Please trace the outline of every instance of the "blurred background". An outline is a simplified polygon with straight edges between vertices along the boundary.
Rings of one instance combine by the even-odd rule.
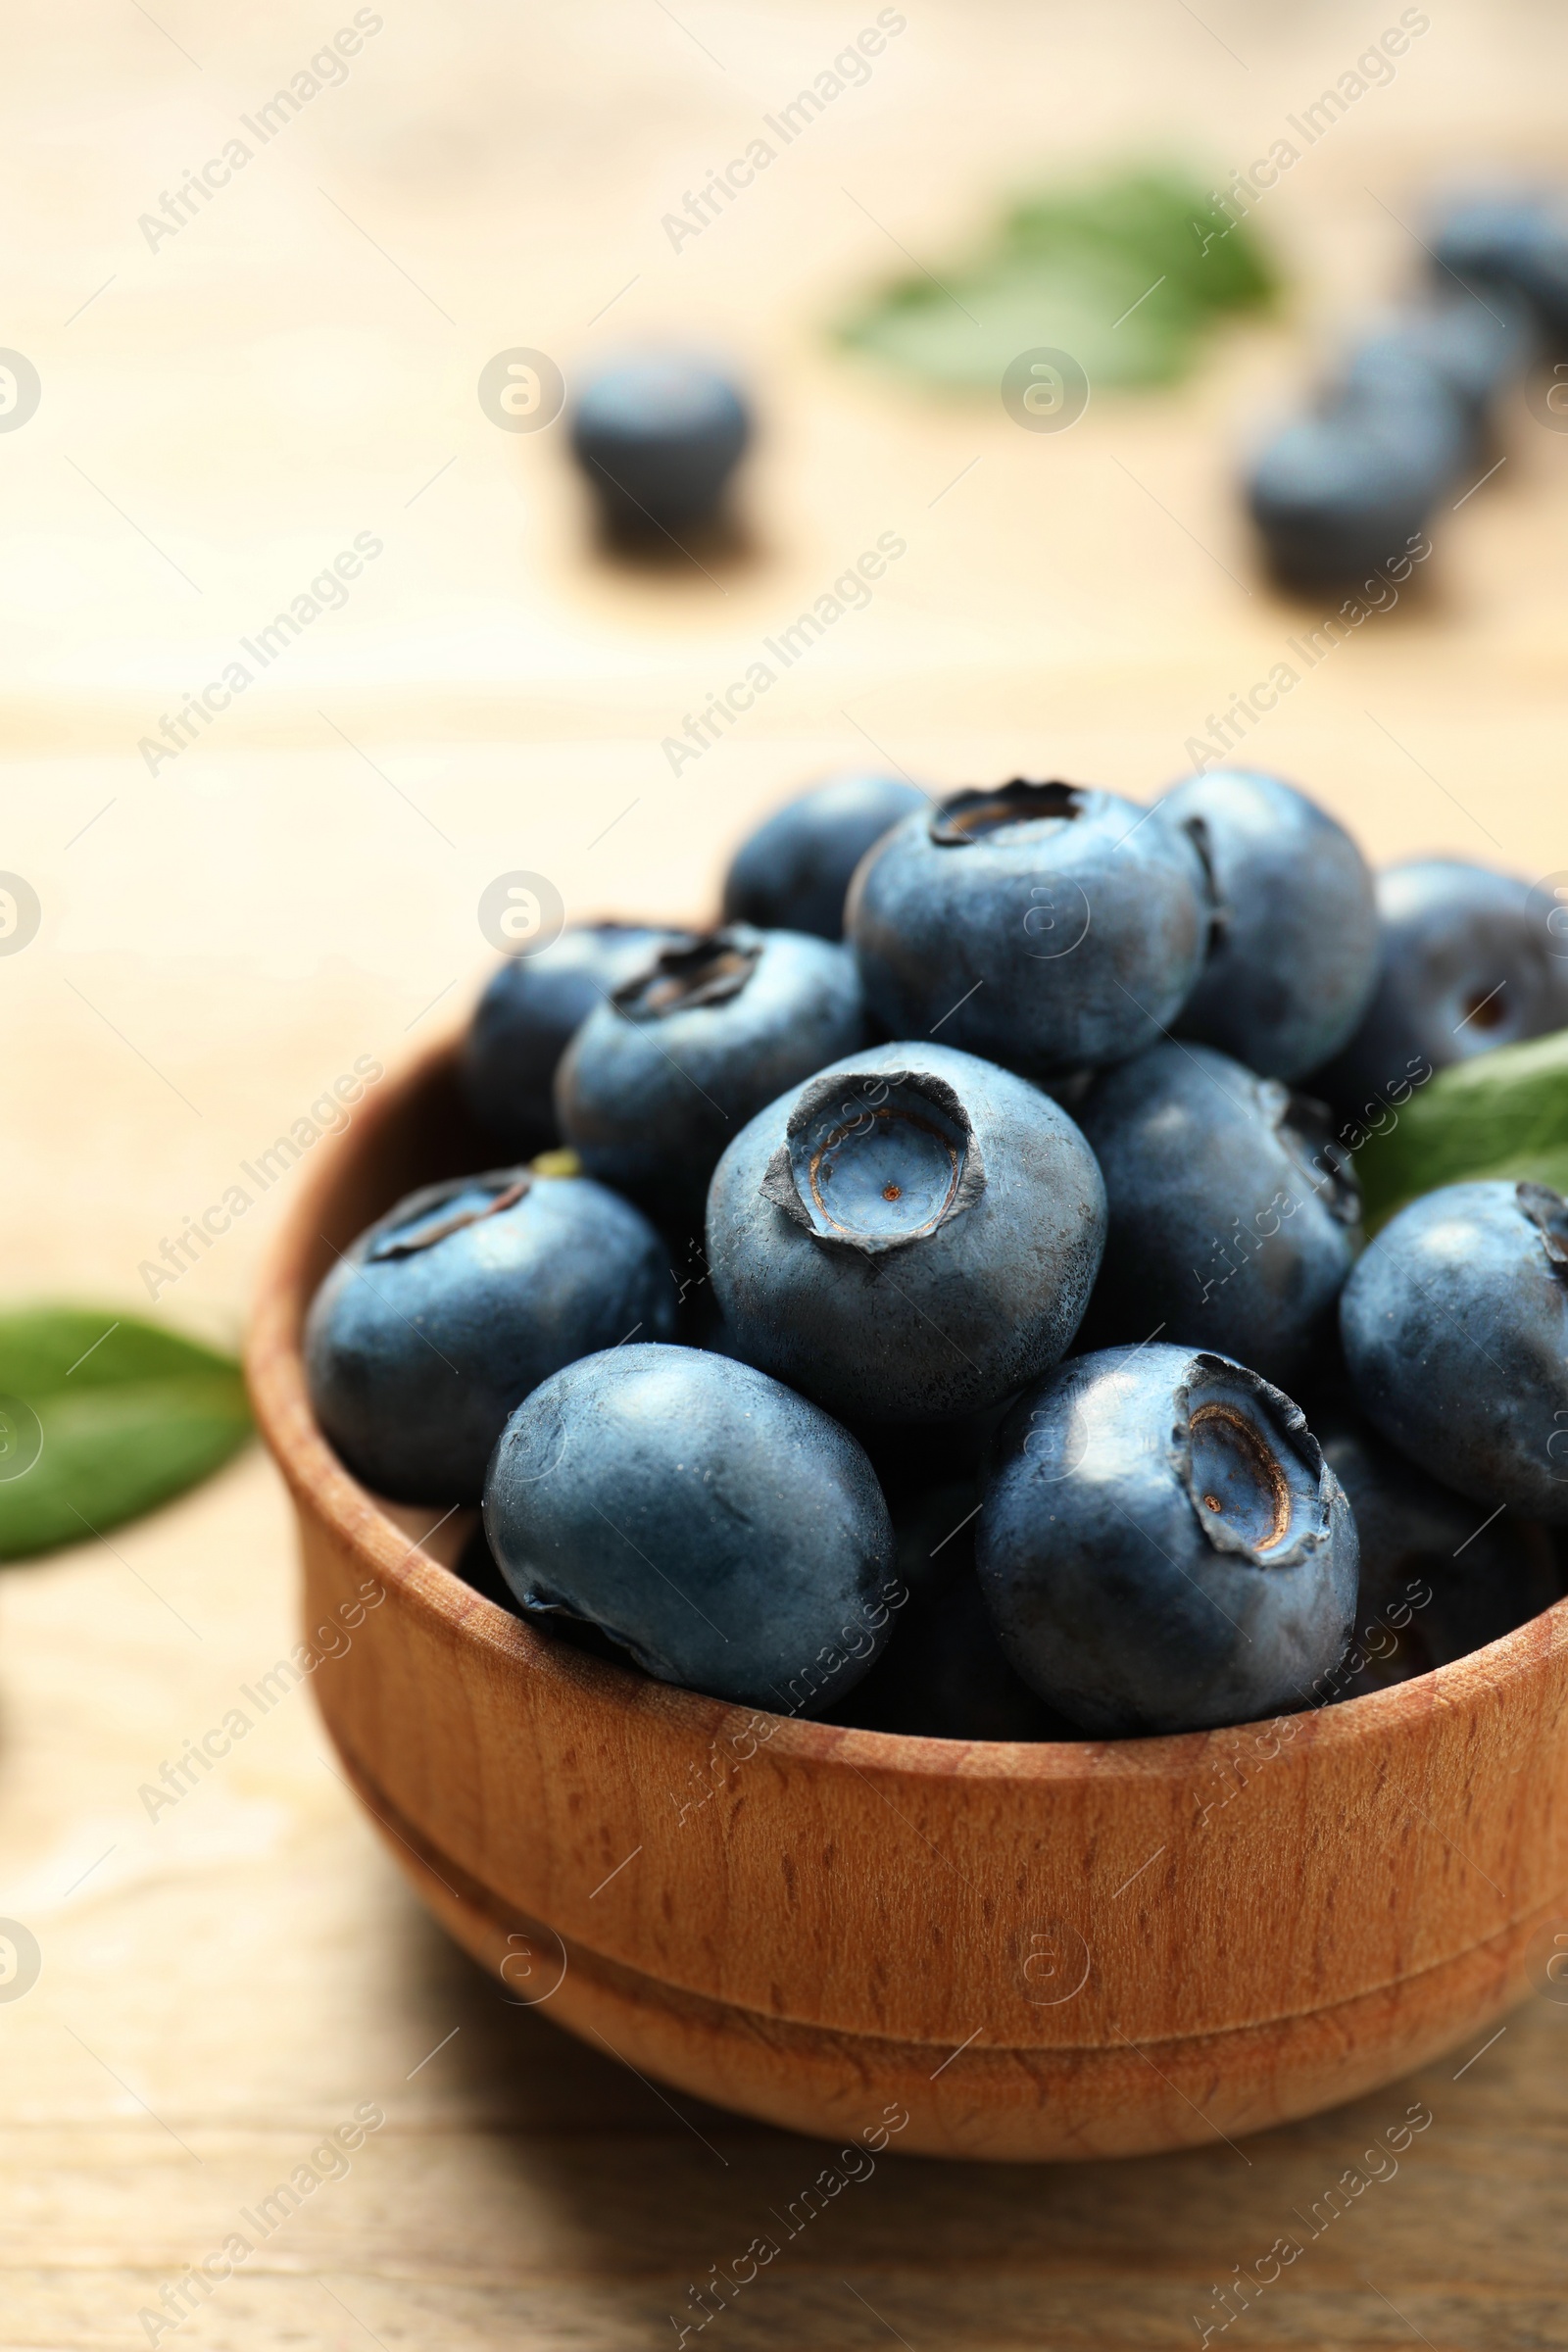
[[[1436,849],[1538,876],[1561,868],[1568,620],[1568,438],[1522,386],[1502,403],[1492,478],[1442,503],[1421,570],[1312,666],[1287,650],[1342,602],[1271,587],[1236,488],[1246,452],[1306,399],[1343,338],[1424,276],[1427,206],[1453,177],[1562,170],[1568,18],[1542,0],[1447,0],[1310,144],[1289,127],[1402,17],[1394,0],[903,1],[899,8],[613,0],[539,6],[83,0],[8,11],[0,438],[0,864],[37,895],[37,933],[0,960],[7,1143],[0,1168],[0,1294],[100,1299],[233,1347],[286,1180],[150,1303],[142,1266],[360,1056],[388,1067],[461,1018],[495,958],[476,910],[494,877],[521,867],[553,882],[569,916],[706,912],[731,846],[765,808],[828,769],[883,766],[936,785],[1055,774],[1146,797],[1195,763],[1194,738],[1283,661],[1301,673],[1247,742],[1353,827],[1373,860]],[[291,1640],[291,1537],[271,1471],[252,1453],[166,1516],[8,1578],[0,1601],[0,1914],[28,1921],[45,1955],[37,1989],[0,2012],[4,2257],[21,2296],[0,2336],[16,2346],[147,2341],[137,2307],[212,2243],[303,2138],[373,2095],[397,2122],[278,2260],[202,2322],[208,2343],[561,2340],[646,2344],[800,2150],[745,2125],[751,2185],[715,2237],[719,2178],[644,2087],[525,2019],[526,2080],[459,1963],[416,1917],[297,1702],[178,1813],[149,1826],[137,1788]],[[1250,232],[1280,281],[1272,306],[1220,318],[1164,385],[1093,389],[1070,430],[1022,430],[996,390],[946,391],[834,333],[900,278],[956,284],[1008,204],[1109,172],[1168,167],[1221,192],[1283,137],[1299,155],[1255,205]],[[1220,2152],[1080,2185],[912,2170],[880,2218],[886,2263],[925,2230],[948,2283],[899,2308],[917,2344],[1039,2342],[1041,2278],[1072,2341],[1186,2341],[1192,2293],[1269,2238],[1297,2187],[1332,2175],[1343,2116],[1278,2137],[1266,2184]],[[543,353],[572,388],[617,351],[677,342],[715,352],[750,390],[759,422],[727,535],[630,555],[605,547],[559,419],[504,430],[480,381],[499,354]],[[882,578],[698,759],[664,746],[886,534],[904,544]],[[175,754],[164,725],[357,543],[363,567]],[[1533,2085],[1524,2057],[1504,2098],[1473,2076],[1463,2199],[1482,2248]],[[883,2341],[872,2321],[785,2286],[733,2340]],[[786,141],[762,127],[878,24],[883,47]],[[1549,2286],[1515,2246],[1463,2340],[1500,2342],[1486,2314]],[[760,136],[775,156],[731,202],[692,200]],[[587,2167],[568,2142],[583,2112],[622,2137]],[[1101,2229],[1103,2277],[1071,2285],[1072,2247]],[[1310,2341],[1350,2341],[1325,2302]]]

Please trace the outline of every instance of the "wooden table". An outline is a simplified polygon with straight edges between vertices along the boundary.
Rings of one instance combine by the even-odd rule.
[[[914,4],[875,70],[732,212],[675,253],[661,218],[875,14],[613,0],[534,16],[402,7],[198,215],[151,245],[137,221],[317,53],[337,23],[294,5],[229,24],[188,0],[92,0],[65,33],[43,15],[11,28],[10,302],[2,339],[40,369],[39,413],[0,444],[0,705],[7,719],[0,859],[40,891],[43,932],[0,970],[7,1076],[3,1292],[147,1305],[138,1266],[360,1054],[391,1063],[460,1007],[486,965],[473,908],[485,881],[518,864],[552,875],[573,910],[700,906],[749,815],[819,766],[886,758],[936,780],[1063,771],[1143,794],[1190,762],[1186,743],[1321,616],[1263,591],[1226,485],[1237,441],[1261,411],[1295,397],[1342,315],[1409,275],[1422,186],[1467,153],[1555,168],[1567,34],[1559,12],[1457,0],[1268,200],[1297,292],[1282,320],[1229,335],[1198,379],[1165,401],[1099,400],[1070,435],[1022,435],[994,405],[924,401],[824,352],[820,320],[911,249],[937,265],[994,194],[1041,171],[1156,147],[1228,174],[1398,15],[1124,0],[1097,10]],[[254,1455],[161,1518],[0,1582],[0,1912],[37,1937],[39,1980],[0,2009],[0,2343],[14,2350],[144,2343],[163,2290],[238,2230],[255,2245],[179,2332],[201,2346],[658,2346],[697,2317],[687,2293],[790,2207],[823,2161],[817,2147],[672,2100],[502,1997],[426,1923],[335,1772],[305,1690],[263,1712],[223,1763],[152,1818],[141,1790],[262,1678],[292,1639],[291,1528],[270,1467]],[[1223,2340],[1298,2346],[1568,2344],[1562,2275],[1568,2008],[1537,1996],[1494,2041],[1349,2109],[1241,2147],[1080,2171],[1004,2171],[883,2158],[704,2332],[733,2346],[1165,2347],[1220,2335],[1216,2291],[1312,2212],[1415,2101],[1434,2117],[1389,2178],[1369,2181]],[[1440,519],[1426,581],[1303,676],[1255,736],[1255,757],[1302,777],[1383,856],[1432,846],[1542,872],[1568,865],[1561,814],[1568,447],[1518,405],[1497,477]],[[499,434],[473,396],[492,352],[538,345],[565,367],[663,326],[728,344],[757,381],[769,428],[751,485],[751,546],[720,563],[615,571],[590,550],[557,434]],[[673,774],[660,741],[885,529],[908,546],[878,591],[719,747]],[[137,744],[363,530],[383,553],[197,744],[150,769]],[[149,1312],[232,1340],[278,1202],[269,1198]],[[386,2119],[310,2189],[258,2210],[360,2108]]]

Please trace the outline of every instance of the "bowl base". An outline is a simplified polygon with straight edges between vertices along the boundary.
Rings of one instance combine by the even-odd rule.
[[[957,2049],[807,2026],[696,1994],[612,1960],[524,1914],[424,1839],[334,1732],[344,1769],[416,1891],[452,1936],[521,2006],[532,2006],[632,2069],[715,2106],[827,2141],[886,2129],[901,2152],[952,2159],[1051,2162],[1153,2154],[1235,2139],[1348,2102],[1403,2076],[1495,2021],[1525,1994],[1529,1951],[1553,1910],[1508,1928],[1435,1967],[1341,2003],[1224,2032],[1105,2048],[997,2048],[980,2038]]]

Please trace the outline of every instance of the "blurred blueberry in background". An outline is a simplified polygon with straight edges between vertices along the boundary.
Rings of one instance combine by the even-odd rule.
[[[1386,319],[1352,344],[1343,364],[1340,380],[1343,395],[1397,402],[1406,396],[1414,372],[1423,370],[1455,397],[1480,450],[1489,439],[1491,405],[1530,365],[1537,339],[1533,314],[1521,298],[1495,287],[1485,296],[1455,291]]]
[[[1276,578],[1286,587],[1329,589],[1407,560],[1420,544],[1433,510],[1463,466],[1471,445],[1469,424],[1453,390],[1424,368],[1403,364],[1376,385],[1351,386],[1326,413],[1310,415],[1286,425],[1254,458],[1247,478],[1247,500]]]
[[[1533,310],[1548,359],[1568,350],[1568,205],[1559,191],[1501,187],[1460,195],[1440,212],[1428,234],[1435,282],[1441,287],[1462,284],[1492,303],[1498,292],[1520,296]]]
[[[709,360],[695,353],[671,352],[625,357],[591,376],[576,397],[570,419],[571,450],[597,497],[603,520],[612,537],[629,539],[701,528],[719,520],[726,489],[754,431],[751,410],[736,382]]]

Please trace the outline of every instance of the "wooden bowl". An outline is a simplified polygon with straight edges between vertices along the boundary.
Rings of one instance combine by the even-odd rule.
[[[1532,1944],[1568,1904],[1568,1602],[1464,1660],[1381,1693],[1269,1725],[1137,1740],[1035,1745],[920,1740],[751,1713],[639,1677],[534,1632],[448,1571],[463,1520],[414,1540],[438,1513],[393,1513],[344,1470],[313,1420],[299,1353],[303,1314],[334,1252],[412,1187],[487,1161],[460,1107],[449,1045],[375,1091],[345,1137],[318,1145],[265,1275],[248,1356],[256,1411],[297,1504],[306,1569],[306,1627],[354,1626],[311,1679],[348,1773],[420,1894],[460,1941],[522,1999],[658,2081],[762,2119],[827,2137],[897,2129],[897,2147],[950,2156],[1050,2160],[1153,2151],[1246,2133],[1365,2092],[1482,2029],[1525,1989]]]

